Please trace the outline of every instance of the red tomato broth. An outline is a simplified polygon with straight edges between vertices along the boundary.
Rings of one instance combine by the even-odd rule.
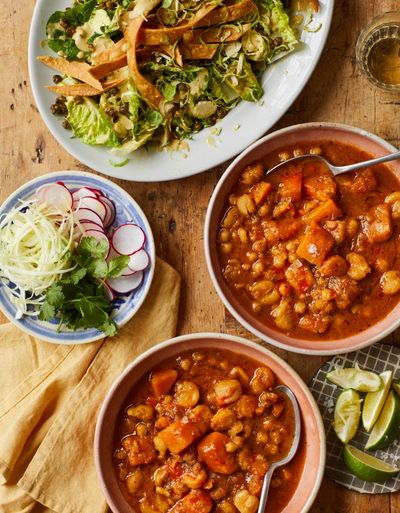
[[[114,462],[121,490],[134,511],[148,512],[152,509],[158,512],[189,513],[189,502],[194,500],[196,507],[194,513],[200,513],[203,502],[191,492],[205,493],[207,502],[211,497],[213,513],[240,513],[233,505],[233,496],[240,490],[249,488],[258,498],[265,469],[260,467],[259,473],[249,469],[245,470],[247,460],[250,465],[255,465],[255,455],[260,455],[260,465],[282,459],[287,453],[291,445],[294,432],[294,416],[290,402],[284,394],[279,394],[279,399],[275,404],[282,405],[282,413],[275,419],[272,414],[273,404],[252,417],[240,417],[245,401],[237,412],[242,397],[251,395],[249,386],[242,384],[242,393],[237,401],[221,406],[215,402],[214,386],[221,380],[232,379],[230,373],[234,367],[239,367],[251,378],[259,366],[256,361],[228,351],[207,349],[193,354],[186,352],[178,357],[166,360],[150,373],[146,374],[135,386],[126,401],[120,414],[115,433],[115,447]],[[206,430],[179,454],[174,455],[168,451],[154,459],[151,463],[133,467],[129,465],[127,455],[121,456],[123,440],[137,432],[137,425],[143,422],[128,415],[127,410],[133,405],[150,405],[156,408],[153,420],[144,422],[147,428],[146,439],[151,440],[161,432],[156,426],[166,415],[172,423],[182,420],[189,421],[197,405],[207,405],[214,416],[217,411],[230,409],[235,412],[235,423],[242,422],[246,433],[242,429],[236,436],[228,429],[213,429],[217,426],[209,420]],[[302,436],[299,449],[293,461],[275,472],[271,485],[266,513],[278,513],[282,511],[295,492],[303,470],[305,454],[305,442]],[[201,444],[211,435],[226,436],[230,442],[239,436],[243,439],[243,446],[228,456],[235,460],[234,469],[228,468],[229,474],[213,472],[199,456]],[[175,369],[178,374],[177,380],[167,395],[156,399],[150,377],[162,369]],[[187,408],[177,405],[177,391],[180,383],[190,380],[199,389],[199,400],[195,407]],[[207,474],[207,481],[194,491],[182,485],[182,480],[189,469],[198,463]],[[266,443],[255,440],[258,432],[270,433],[278,426],[282,427],[282,436],[275,455],[268,452],[267,447],[272,443],[270,438]],[[168,490],[173,492],[168,504],[159,505],[169,499],[156,492],[155,472],[161,467],[168,469],[166,484]],[[136,492],[130,493],[126,480],[127,476],[139,468],[145,478]],[[262,426],[267,417],[270,423],[269,431]],[[265,390],[270,391],[280,382],[276,378],[274,385]],[[193,362],[188,370],[181,369],[189,362]],[[199,413],[196,420],[201,422],[203,413]],[[242,458],[239,466],[238,462],[240,454]],[[188,503],[181,505],[184,498]],[[146,502],[150,509],[143,506]],[[213,485],[210,489],[210,480]]]
[[[375,324],[392,310],[399,301],[399,293],[383,293],[380,281],[386,271],[394,271],[400,280],[400,217],[394,206],[385,202],[391,193],[400,191],[399,179],[386,166],[382,165],[333,178],[328,169],[317,161],[289,164],[282,169],[264,177],[264,170],[291,156],[310,152],[310,144],[297,144],[273,152],[244,170],[227,200],[217,236],[219,261],[224,279],[234,295],[251,315],[270,328],[283,332],[291,337],[324,340],[343,338],[364,330]],[[370,155],[354,147],[331,141],[317,141],[312,147],[334,164],[343,165],[369,159]],[[391,210],[391,233],[377,234],[384,239],[371,242],[365,233],[375,222],[376,207]],[[359,253],[365,259],[371,271],[363,278],[357,281],[346,274],[351,268],[345,257],[351,253]],[[324,263],[332,256],[339,256],[346,267],[340,276],[320,276]],[[298,261],[304,276],[297,276],[296,289],[289,283],[288,270],[294,260]],[[272,315],[285,303],[288,321],[279,323]],[[269,192],[257,204],[258,192],[253,190],[261,183],[270,184]],[[345,231],[341,243],[339,229],[346,230],[353,221],[357,228],[353,236]],[[320,311],[314,308],[321,295],[322,289],[327,297]],[[312,255],[308,250],[317,239],[320,245]],[[242,201],[245,195],[252,196],[254,203]],[[299,312],[295,311],[295,303],[303,303]],[[384,261],[387,269],[377,266]],[[300,187],[297,178],[300,174],[302,181]],[[348,297],[340,301],[348,290]],[[274,238],[273,228],[279,235]],[[308,322],[301,324],[304,316]]]

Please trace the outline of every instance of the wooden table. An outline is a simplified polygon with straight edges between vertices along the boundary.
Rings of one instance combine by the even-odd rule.
[[[203,222],[209,198],[219,177],[226,166],[224,165],[203,174],[177,182],[154,184],[141,184],[125,181],[118,181],[142,206],[153,228],[158,254],[176,268],[183,278],[179,328],[179,334],[200,331],[225,332],[255,339],[227,313],[212,286],[203,255]],[[400,96],[374,90],[360,74],[355,64],[355,44],[360,31],[374,15],[399,8],[399,0],[336,0],[333,21],[329,39],[316,70],[300,96],[275,128],[311,121],[329,121],[354,125],[376,133],[396,146],[400,145]],[[4,200],[14,189],[30,179],[50,171],[70,169],[88,170],[69,155],[56,143],[38,114],[29,85],[27,62],[27,44],[29,27],[34,1],[3,2],[0,17],[2,107],[0,112],[1,152],[0,201]],[[311,510],[314,513],[387,513],[400,511],[400,494],[367,496],[351,492],[325,479],[317,500]],[[307,357],[274,350],[284,358],[308,381],[325,359],[321,357]],[[397,334],[387,341],[393,343]]]

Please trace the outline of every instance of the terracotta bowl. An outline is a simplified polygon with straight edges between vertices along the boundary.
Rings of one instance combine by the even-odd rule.
[[[129,392],[140,378],[162,361],[188,350],[193,351],[208,348],[224,349],[242,354],[270,367],[279,379],[291,388],[297,398],[301,412],[303,421],[304,466],[296,492],[282,513],[305,513],[310,509],[319,489],[324,471],[326,452],[325,433],[319,409],[306,385],[293,369],[284,361],[276,355],[263,347],[242,338],[222,334],[200,333],[174,338],[155,346],[134,360],[114,383],[103,404],[98,417],[94,442],[95,462],[102,489],[108,504],[114,513],[134,513],[120,490],[112,462],[114,429],[119,412]]]
[[[234,295],[223,278],[218,258],[216,238],[219,223],[222,216],[226,200],[244,168],[256,160],[261,160],[268,154],[277,149],[287,145],[325,140],[330,140],[349,144],[369,153],[375,158],[398,150],[393,146],[380,138],[363,130],[349,126],[331,123],[307,123],[286,128],[269,134],[252,145],[238,156],[227,169],[220,179],[211,198],[207,212],[205,224],[205,254],[210,275],[217,292],[226,307],[230,312],[244,327],[264,341],[283,349],[299,353],[322,355],[338,354],[357,350],[372,344],[386,336],[400,326],[400,303],[382,320],[368,329],[355,335],[339,339],[323,341],[293,338],[265,326],[256,316],[247,311]],[[395,161],[387,165],[400,177],[400,161]]]

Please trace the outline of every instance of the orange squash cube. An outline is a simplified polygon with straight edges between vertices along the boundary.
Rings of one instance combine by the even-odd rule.
[[[316,223],[312,223],[303,236],[297,249],[297,255],[314,265],[322,265],[326,257],[334,244],[334,239],[328,232]]]

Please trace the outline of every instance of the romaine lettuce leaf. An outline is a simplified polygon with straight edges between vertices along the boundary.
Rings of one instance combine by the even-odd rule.
[[[98,107],[94,101],[88,98],[83,98],[82,103],[78,103],[72,100],[67,101],[67,106],[68,112],[67,119],[76,136],[86,144],[93,145],[104,145],[113,147],[117,147],[121,145],[119,139],[113,129],[112,123],[105,113]]]

